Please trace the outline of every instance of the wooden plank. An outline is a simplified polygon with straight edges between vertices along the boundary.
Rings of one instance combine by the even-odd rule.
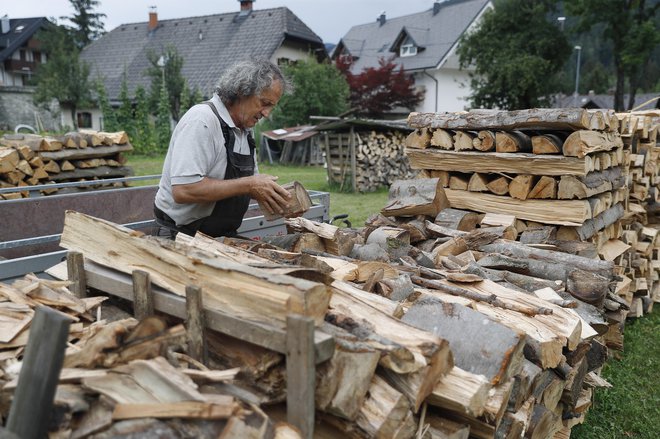
[[[134,147],[129,143],[121,145],[90,147],[79,149],[66,149],[58,151],[45,151],[38,153],[43,159],[57,160],[91,159],[92,158],[107,157],[122,152],[132,151]]]
[[[569,129],[590,129],[590,117],[587,111],[583,109],[545,109],[536,108],[520,110],[508,111],[485,109],[478,109],[466,112],[422,113],[412,112],[408,117],[408,125],[413,128],[418,128],[469,129],[473,130],[490,129],[500,129],[504,130],[517,128],[538,129],[552,129],[556,130]]]
[[[554,224],[570,226],[580,226],[586,221],[592,218],[591,207],[588,200],[538,200],[534,199],[520,200],[509,197],[473,192],[445,189],[445,193],[452,208],[470,210],[486,213],[512,214],[519,219],[534,221],[549,224]]]
[[[76,297],[83,298],[87,296],[86,287],[87,289],[84,268],[84,259],[82,253],[75,251],[67,252],[67,262],[68,278],[72,283],[69,288],[70,290]]]
[[[186,286],[186,326],[188,349],[188,354],[194,359],[205,365],[208,365],[208,356],[206,344],[203,299],[201,288],[192,285]]]
[[[310,318],[293,315],[287,316],[286,359],[287,383],[287,421],[300,429],[303,438],[309,439],[313,438],[314,420],[314,399],[315,377],[314,348],[314,321]]]
[[[149,272],[153,283],[177,294],[184,295],[186,286],[192,284],[200,286],[205,291],[205,302],[208,308],[217,308],[241,318],[265,322],[283,327],[288,313],[295,313],[310,316],[320,323],[326,313],[330,297],[330,291],[326,285],[284,275],[270,274],[260,269],[229,261],[202,250],[179,246],[175,243],[150,238],[115,224],[79,213],[68,211],[66,215],[64,228],[60,243],[61,247],[83,252],[87,257],[107,266],[129,273],[138,268]]]
[[[154,311],[152,287],[149,273],[142,270],[134,270],[132,274],[134,299],[134,314],[136,319],[141,320],[149,316],[154,315]]]
[[[220,310],[207,309],[205,311],[205,319],[207,326],[211,329],[254,344],[282,353],[286,353],[286,334],[283,328],[274,327],[256,322],[247,322],[239,318],[227,314]],[[86,260],[85,265],[86,276],[90,287],[127,300],[132,301],[133,297],[132,283],[130,277],[125,274]],[[166,314],[182,319],[186,318],[185,299],[154,285],[153,290],[155,309]],[[317,364],[331,358],[335,344],[332,337],[318,330],[315,333],[315,356]],[[46,272],[52,276],[61,279],[66,279],[65,265],[61,263]]]
[[[112,415],[112,420],[120,420],[146,418],[169,419],[173,418],[194,419],[213,420],[228,419],[239,406],[233,402],[233,397],[228,397],[230,400],[226,404],[210,403],[195,401],[184,401],[172,403],[154,403],[132,404],[117,404]]]
[[[70,319],[63,314],[46,307],[38,307],[30,329],[30,335],[19,376],[19,382],[9,412],[6,425],[7,429],[22,438],[39,438],[46,437],[49,423],[49,419],[52,413],[53,401],[64,357],[64,353],[69,333]]]
[[[592,168],[591,157],[581,158],[550,155],[539,155],[524,153],[512,153],[448,151],[429,148],[425,150],[415,150],[406,148],[404,152],[408,158],[412,169],[432,169],[448,171],[494,173],[507,173],[557,176],[566,175],[586,175]]]

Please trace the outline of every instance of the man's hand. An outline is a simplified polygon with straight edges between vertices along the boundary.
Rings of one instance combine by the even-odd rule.
[[[265,174],[258,174],[247,178],[250,178],[249,191],[249,195],[254,199],[260,202],[260,204],[268,210],[271,215],[278,214],[282,215],[291,198],[291,194],[286,190],[276,183],[278,177]]]

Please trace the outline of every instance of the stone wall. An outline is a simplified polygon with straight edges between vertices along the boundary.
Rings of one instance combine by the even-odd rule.
[[[22,87],[6,86],[0,88],[0,130],[13,131],[16,125],[23,124],[29,125],[37,129],[37,119],[39,119],[42,125],[45,130],[61,130],[61,115],[59,106],[56,102],[52,104],[48,110],[33,104],[34,87]]]

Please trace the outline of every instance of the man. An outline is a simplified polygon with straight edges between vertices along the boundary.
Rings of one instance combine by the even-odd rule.
[[[160,227],[158,235],[173,238],[180,232],[193,236],[197,230],[214,237],[236,235],[251,198],[255,199],[272,214],[281,213],[291,197],[289,193],[276,183],[277,177],[256,173],[255,143],[250,131],[262,117],[267,117],[289,86],[278,67],[268,61],[252,61],[239,62],[228,68],[220,78],[211,100],[194,106],[184,114],[173,132],[164,164],[154,209],[157,223]]]

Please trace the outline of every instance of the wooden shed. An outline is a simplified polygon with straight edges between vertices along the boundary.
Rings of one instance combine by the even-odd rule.
[[[272,163],[277,162],[281,164],[310,165],[323,165],[324,161],[318,133],[313,125],[304,125],[294,127],[277,129],[261,133],[260,161]]]
[[[394,181],[398,179],[410,178],[414,175],[404,154],[405,139],[412,129],[408,127],[405,120],[341,119],[325,121],[315,127],[320,132],[324,150],[329,182],[339,185],[341,189],[349,188],[356,192],[371,192],[383,187],[387,187]]]

